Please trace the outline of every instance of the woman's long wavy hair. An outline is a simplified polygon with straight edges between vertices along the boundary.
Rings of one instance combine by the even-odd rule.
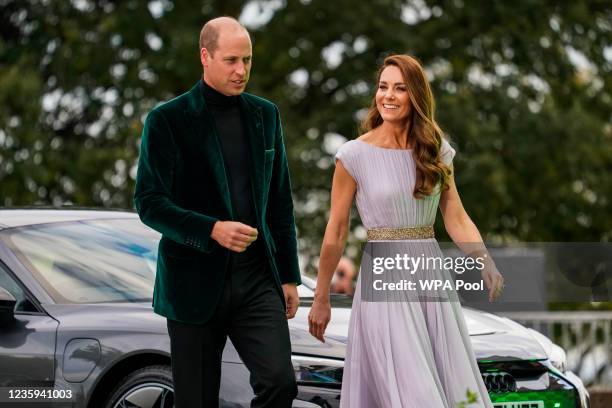
[[[408,141],[412,141],[412,152],[416,165],[416,181],[413,194],[416,199],[431,195],[435,188],[440,182],[440,191],[448,189],[451,172],[450,168],[442,162],[440,152],[442,144],[443,133],[434,118],[435,104],[433,95],[424,71],[420,63],[413,57],[406,55],[391,55],[385,59],[377,74],[376,89],[383,71],[387,66],[395,66],[399,68],[406,84],[411,107],[407,120],[409,124],[406,136]],[[376,106],[376,95],[374,95],[371,105],[361,125],[361,129],[364,133],[373,130],[382,124],[383,120]]]

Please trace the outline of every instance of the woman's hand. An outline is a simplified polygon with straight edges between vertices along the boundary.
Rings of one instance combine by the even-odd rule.
[[[329,300],[318,300],[315,298],[311,307],[308,318],[310,335],[312,335],[322,342],[325,342],[324,338],[324,334],[331,317],[331,308]]]
[[[485,262],[485,266],[482,271],[482,277],[489,292],[489,302],[492,302],[498,299],[501,294],[503,290],[504,285],[504,281],[503,277],[493,262],[493,261]]]

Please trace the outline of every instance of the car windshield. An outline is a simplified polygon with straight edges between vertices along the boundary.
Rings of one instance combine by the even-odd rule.
[[[145,226],[137,219],[118,219],[63,223],[53,223],[15,229],[7,237],[8,243],[12,249],[56,302],[63,303],[151,302],[154,283],[159,234]]]
[[[56,303],[150,302],[152,298],[157,258],[157,250],[160,234],[144,225],[137,219],[114,219],[89,221],[43,224],[15,229],[10,232],[6,239],[11,248],[46,290]],[[299,296],[304,298],[314,297],[315,280],[302,276],[303,283],[298,289]]]

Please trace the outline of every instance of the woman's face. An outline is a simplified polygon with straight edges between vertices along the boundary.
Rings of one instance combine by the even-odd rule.
[[[411,107],[407,86],[400,70],[397,66],[390,65],[383,70],[379,79],[378,88],[376,95],[376,106],[382,118],[385,122],[404,122],[410,113]]]

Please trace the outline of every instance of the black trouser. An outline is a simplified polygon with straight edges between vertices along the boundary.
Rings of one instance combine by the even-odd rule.
[[[194,325],[168,320],[168,327],[171,343],[172,369],[175,392],[175,408],[201,408],[218,407],[221,372],[221,357],[228,335],[250,373],[250,382],[255,395],[250,407],[290,407],[297,393],[297,388],[291,358],[291,349],[288,327],[282,301],[264,262],[237,262],[234,258],[226,280],[222,296],[213,317],[205,325]]]

